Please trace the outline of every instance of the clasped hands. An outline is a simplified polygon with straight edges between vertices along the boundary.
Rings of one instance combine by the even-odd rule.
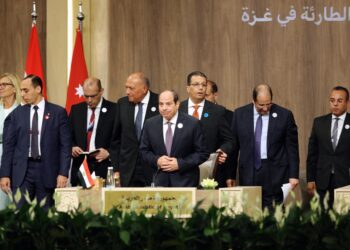
[[[157,164],[159,169],[166,172],[171,172],[179,170],[178,162],[176,158],[164,155],[159,158],[158,157]]]

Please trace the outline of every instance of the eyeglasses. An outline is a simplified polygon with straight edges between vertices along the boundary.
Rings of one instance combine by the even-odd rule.
[[[7,86],[11,86],[9,85],[13,86],[15,86],[11,83],[0,83],[0,87],[5,88]]]
[[[207,87],[207,83],[206,82],[202,83],[194,82],[196,83],[190,83],[190,85],[196,88],[200,88],[201,87],[206,88]]]

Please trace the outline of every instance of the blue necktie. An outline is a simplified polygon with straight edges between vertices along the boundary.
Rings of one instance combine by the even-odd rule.
[[[261,148],[261,144],[262,128],[262,117],[260,114],[256,122],[255,135],[255,140],[254,157],[255,161],[254,164],[256,170],[259,170],[261,167],[261,151],[260,153]]]
[[[143,109],[142,107],[143,103],[139,103],[138,106],[138,111],[135,121],[135,126],[136,134],[139,141],[140,139],[142,128],[142,123]]]

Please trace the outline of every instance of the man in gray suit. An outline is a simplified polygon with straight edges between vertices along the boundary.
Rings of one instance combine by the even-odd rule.
[[[307,163],[307,189],[309,193],[313,195],[316,189],[322,202],[327,192],[329,192],[329,206],[333,206],[334,194],[334,189],[345,186],[350,184],[350,116],[347,112],[347,107],[349,103],[349,92],[345,87],[337,86],[332,89],[329,100],[331,113],[315,118],[309,140]]]

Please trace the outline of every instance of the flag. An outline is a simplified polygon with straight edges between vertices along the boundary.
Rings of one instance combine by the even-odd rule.
[[[85,188],[89,188],[95,185],[94,182],[94,181],[90,173],[87,161],[85,157],[83,162],[79,168],[78,174],[78,178],[79,178],[81,183],[84,189]]]
[[[25,72],[25,76],[32,74],[40,77],[42,81],[43,84],[42,89],[42,93],[45,99],[47,99],[46,88],[46,87],[42,62],[40,50],[38,34],[37,33],[36,25],[33,21],[32,26],[32,28],[30,38],[28,50],[26,61]]]
[[[71,64],[69,82],[67,94],[66,105],[66,109],[69,114],[71,106],[77,103],[84,101],[83,85],[84,80],[88,77],[88,73],[84,55],[82,36],[80,29],[78,28],[76,33],[76,37],[74,49]]]

